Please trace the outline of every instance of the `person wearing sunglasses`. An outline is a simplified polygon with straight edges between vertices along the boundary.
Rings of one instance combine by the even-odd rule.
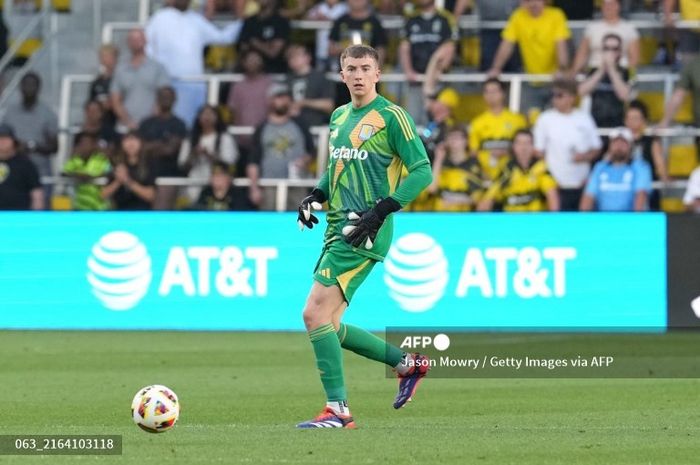
[[[598,127],[609,128],[622,126],[624,122],[625,103],[631,99],[633,92],[633,84],[630,80],[630,71],[621,65],[622,49],[622,40],[620,36],[613,34],[608,34],[603,39],[603,57],[601,66],[592,70],[586,79],[578,86],[578,92],[581,97],[591,95],[591,113]]]

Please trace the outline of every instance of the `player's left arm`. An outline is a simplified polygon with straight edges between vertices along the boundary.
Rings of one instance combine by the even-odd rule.
[[[404,207],[415,199],[432,181],[432,173],[429,160],[424,146],[417,133],[413,119],[401,107],[394,107],[390,110],[394,117],[388,121],[388,135],[389,143],[394,153],[398,155],[407,169],[408,175],[400,184],[389,198],[393,199],[398,205],[395,211]]]

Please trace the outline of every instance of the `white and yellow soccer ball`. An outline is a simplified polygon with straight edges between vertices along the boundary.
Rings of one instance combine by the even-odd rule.
[[[131,409],[134,422],[143,430],[150,433],[161,433],[172,429],[178,419],[180,411],[180,404],[177,395],[170,389],[162,385],[151,385],[140,389],[133,398]]]

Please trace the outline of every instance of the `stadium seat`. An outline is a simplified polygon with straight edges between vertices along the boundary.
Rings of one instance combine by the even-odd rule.
[[[668,168],[669,176],[674,177],[688,177],[694,168],[698,165],[697,156],[697,147],[693,144],[685,144],[683,145],[672,145],[669,150],[668,157]]]
[[[653,36],[640,36],[640,52],[639,65],[641,66],[650,65],[658,53],[659,43],[657,38]]]
[[[480,40],[478,36],[468,36],[462,38],[460,42],[461,60],[464,65],[468,67],[478,68],[480,64]]]
[[[685,211],[685,206],[684,206],[681,198],[673,197],[665,197],[661,199],[661,210],[668,213],[681,213]]]
[[[663,92],[641,91],[638,96],[638,100],[642,101],[647,106],[649,113],[649,122],[656,123],[660,121],[663,116],[665,100]]]
[[[33,55],[37,51],[42,47],[43,43],[42,39],[36,38],[29,38],[23,42],[17,50],[16,57],[22,59],[27,59]]]
[[[486,110],[486,107],[481,94],[460,94],[460,102],[455,111],[455,118],[462,123],[467,123]]]

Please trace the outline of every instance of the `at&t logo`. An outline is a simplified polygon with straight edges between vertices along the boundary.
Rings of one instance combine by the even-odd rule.
[[[151,260],[145,247],[137,237],[127,232],[117,231],[104,235],[93,247],[87,262],[88,269],[87,278],[93,293],[107,309],[118,311],[128,310],[136,306],[147,293],[152,279]]]
[[[448,263],[442,248],[432,237],[421,233],[412,233],[401,237],[391,248],[385,260],[385,271],[384,280],[389,289],[389,295],[404,310],[411,312],[423,312],[431,309],[443,296],[449,279],[448,268]]]

